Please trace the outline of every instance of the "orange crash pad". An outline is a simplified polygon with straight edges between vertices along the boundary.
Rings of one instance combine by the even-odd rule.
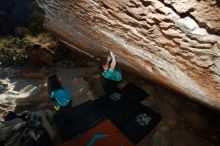
[[[106,120],[104,121],[80,137],[76,139],[64,142],[58,146],[135,146],[116,128],[110,120]]]

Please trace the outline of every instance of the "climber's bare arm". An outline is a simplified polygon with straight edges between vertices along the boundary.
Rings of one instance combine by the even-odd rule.
[[[110,52],[110,54],[112,59],[111,66],[110,64],[111,71],[115,71],[116,63],[116,61],[115,56],[113,52]]]
[[[112,57],[108,56],[106,64],[103,66],[104,71],[107,71],[108,70],[111,59],[111,58]]]

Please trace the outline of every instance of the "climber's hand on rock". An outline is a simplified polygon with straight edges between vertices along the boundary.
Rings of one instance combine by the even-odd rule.
[[[110,50],[110,54],[112,58],[115,58],[115,54],[111,51]]]

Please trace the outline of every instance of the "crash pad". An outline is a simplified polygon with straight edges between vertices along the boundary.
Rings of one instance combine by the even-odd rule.
[[[110,94],[107,94],[103,96],[96,100],[95,101],[96,104],[106,115],[115,125],[119,127],[121,126],[128,120],[142,107],[140,104],[136,102],[131,99],[126,95],[119,90],[116,90],[116,91]]]
[[[124,134],[134,143],[136,144],[137,143],[148,134],[152,131],[159,122],[161,120],[161,116],[157,113],[149,108],[145,107],[142,108],[142,109],[137,112],[134,116],[123,125],[121,129]]]
[[[149,96],[149,94],[143,90],[143,89],[132,83],[130,83],[123,88],[122,89],[123,93],[125,94],[134,100],[138,102],[139,102],[143,100]]]
[[[128,140],[116,127],[110,120],[105,120],[96,126],[80,137],[72,140],[67,141],[59,145],[60,146],[134,146],[131,141]]]
[[[56,114],[54,116],[55,121],[58,128],[64,141],[71,139],[76,136],[83,133],[84,132],[91,128],[104,119],[104,115],[103,114],[96,106],[92,101],[88,101],[76,107],[72,107],[72,108],[59,112]]]

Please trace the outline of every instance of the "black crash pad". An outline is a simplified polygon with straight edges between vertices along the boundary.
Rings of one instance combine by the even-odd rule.
[[[64,111],[59,112],[56,114],[54,116],[55,121],[59,130],[64,141],[71,139],[76,136],[86,131],[97,124],[97,123],[101,122],[104,118],[103,114],[96,106],[92,101],[88,101],[88,102],[82,104],[76,107],[73,107]]]
[[[142,105],[137,102],[134,101],[128,97],[119,90],[118,90],[110,94],[109,94],[99,98],[100,99],[95,100],[96,105],[100,108],[113,123],[120,128],[124,123],[128,120],[138,111],[139,111],[142,106]]]
[[[110,94],[114,92],[118,89],[117,87],[119,82],[110,80],[108,79],[104,79],[103,87],[105,92],[105,93]]]
[[[161,120],[161,116],[157,113],[146,107],[144,107],[139,111],[129,120],[125,123],[121,129],[124,134],[134,143],[136,144],[137,143],[149,133],[152,131],[159,122]]]
[[[125,86],[122,90],[124,94],[125,94],[131,98],[139,102],[143,100],[149,96],[149,94],[147,93],[142,89],[134,84],[130,83],[129,84]]]

